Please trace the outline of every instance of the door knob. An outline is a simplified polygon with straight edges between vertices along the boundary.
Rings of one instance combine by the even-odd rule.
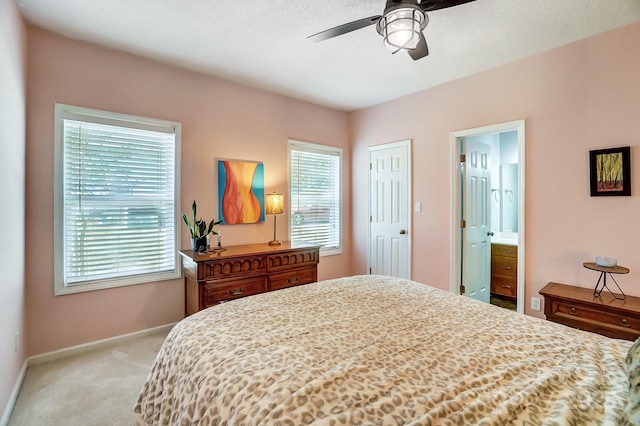
[[[487,236],[494,236],[494,233],[492,231],[488,231],[487,234]]]
[[[405,229],[401,229],[400,232],[401,236],[402,235],[406,234],[406,230]]]

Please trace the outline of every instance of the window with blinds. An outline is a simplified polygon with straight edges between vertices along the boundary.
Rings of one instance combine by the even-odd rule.
[[[342,227],[341,220],[341,189],[342,149],[295,141],[289,141],[290,203],[290,241],[295,242],[306,242],[321,245],[320,254],[337,254],[342,252],[341,239]]]
[[[62,294],[178,278],[180,274],[177,249],[179,240],[178,191],[178,164],[180,124],[57,104],[56,109],[56,224],[54,240],[56,247],[56,294]]]

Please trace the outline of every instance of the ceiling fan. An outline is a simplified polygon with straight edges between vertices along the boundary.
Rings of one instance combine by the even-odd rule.
[[[427,43],[422,32],[430,20],[425,12],[438,10],[460,5],[474,0],[387,0],[383,14],[358,20],[332,28],[307,37],[313,41],[321,41],[341,35],[375,24],[378,33],[383,36],[385,46],[394,54],[401,50],[407,50],[413,61],[429,55]]]

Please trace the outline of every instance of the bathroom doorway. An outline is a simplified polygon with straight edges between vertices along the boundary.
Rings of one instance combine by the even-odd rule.
[[[454,132],[450,136],[451,166],[451,207],[452,211],[451,234],[452,259],[451,266],[451,291],[523,313],[524,309],[524,149],[524,120],[511,122]]]

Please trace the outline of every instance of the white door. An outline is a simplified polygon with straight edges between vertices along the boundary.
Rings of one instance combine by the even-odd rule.
[[[469,297],[489,303],[490,299],[490,260],[491,250],[489,233],[491,221],[490,210],[490,196],[491,192],[489,163],[488,165],[490,145],[467,139],[462,140],[465,156],[463,164],[464,181],[463,194],[464,200],[462,213],[463,221],[462,235],[463,239],[463,265],[462,282],[465,287],[465,294]]]
[[[371,274],[375,274],[405,278],[410,278],[410,196],[411,192],[410,177],[410,140],[396,143],[373,147],[369,148],[370,167],[369,188],[369,210],[370,214],[369,233],[369,270]]]

